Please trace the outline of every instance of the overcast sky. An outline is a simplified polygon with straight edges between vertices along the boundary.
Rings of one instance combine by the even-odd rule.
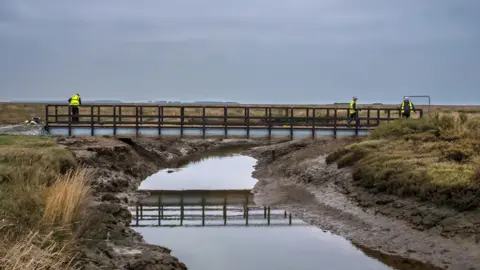
[[[29,99],[65,99],[77,92],[85,99],[119,99],[127,101],[172,100],[192,101],[199,100],[234,101],[249,103],[313,103],[348,102],[354,94],[359,97],[359,102],[400,102],[403,95],[431,95],[434,103],[480,104],[480,0],[244,0],[240,1],[208,0],[80,0],[76,1],[54,0],[0,0],[0,100]]]

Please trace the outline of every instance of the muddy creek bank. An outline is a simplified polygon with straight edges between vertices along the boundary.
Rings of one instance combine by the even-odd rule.
[[[254,189],[258,203],[265,203],[279,205],[290,211],[305,221],[346,238],[368,250],[370,254],[397,256],[395,261],[405,261],[404,265],[394,266],[400,269],[431,269],[435,267],[443,269],[478,269],[480,265],[480,248],[478,244],[478,229],[480,215],[478,210],[460,213],[453,210],[436,207],[428,203],[381,194],[371,194],[359,187],[352,184],[352,176],[349,169],[339,169],[334,165],[326,166],[325,155],[341,146],[351,143],[353,139],[345,138],[333,141],[328,139],[312,141],[308,140],[296,141],[255,148],[248,153],[259,160],[253,176],[259,180]],[[425,263],[419,265],[416,261]],[[410,261],[401,258],[416,260]]]
[[[90,207],[92,214],[86,222],[79,259],[86,262],[83,269],[186,269],[185,265],[176,258],[170,254],[170,249],[145,243],[141,235],[129,227],[132,217],[128,209],[128,205],[136,204],[137,196],[137,189],[142,180],[164,167],[168,167],[171,161],[175,162],[188,155],[232,147],[263,145],[265,141],[221,139],[197,140],[158,138],[118,139],[106,137],[54,137],[57,143],[73,151],[79,163],[89,170],[93,170],[95,174],[92,184],[93,189],[92,200]]]

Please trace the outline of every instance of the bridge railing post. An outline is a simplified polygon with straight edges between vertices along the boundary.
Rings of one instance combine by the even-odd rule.
[[[135,107],[135,136],[138,137],[139,135],[139,108],[137,104]]]
[[[292,106],[290,109],[289,123],[290,133],[290,139],[293,140],[293,133],[294,117],[293,119],[294,115],[294,109]]]
[[[355,124],[355,135],[358,136],[360,123],[360,118],[358,114],[356,115]]]
[[[116,105],[113,105],[113,136],[116,136],[117,130],[117,112]]]
[[[228,116],[228,107],[224,106],[223,111],[224,133],[224,137],[227,138],[228,136],[227,124]]]
[[[206,109],[204,105],[202,108],[202,136],[205,140],[206,134]]]
[[[59,106],[55,105],[55,122],[58,123],[58,107]]]
[[[92,106],[90,106],[90,124],[91,132],[91,136],[94,136],[94,107]]]
[[[159,136],[163,135],[162,134],[162,130],[161,113],[161,106],[157,106],[157,131]]]
[[[247,139],[250,139],[250,108],[248,107],[245,108],[246,125],[246,135]]]
[[[272,117],[272,107],[269,107],[268,110],[268,124],[269,122],[268,127],[268,139],[271,140],[272,130],[272,124],[273,126]]]
[[[367,108],[367,126],[371,126],[370,125],[371,112],[370,108]]]
[[[71,136],[72,134],[72,107],[70,106],[68,106],[68,136]]]
[[[48,132],[49,128],[49,111],[50,105],[46,105],[45,108],[45,128]]]
[[[337,131],[337,122],[338,110],[335,106],[334,111],[334,129],[333,131],[334,135],[333,135],[336,139]]]
[[[312,139],[316,139],[316,133],[315,129],[316,123],[316,110],[314,107],[312,110]]]

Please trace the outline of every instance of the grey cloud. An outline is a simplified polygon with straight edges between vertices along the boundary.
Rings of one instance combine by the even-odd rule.
[[[478,49],[480,40],[477,15],[480,10],[480,2],[465,0],[428,0],[420,1],[346,0],[218,1],[169,1],[147,0],[134,2],[125,0],[83,1],[37,0],[3,0],[0,4],[0,73],[1,99],[38,98],[63,98],[75,90],[90,98],[157,99],[214,99],[250,102],[324,102],[347,100],[354,94],[366,101],[395,102],[405,93],[431,94],[440,102],[480,100],[479,82],[480,60]]]

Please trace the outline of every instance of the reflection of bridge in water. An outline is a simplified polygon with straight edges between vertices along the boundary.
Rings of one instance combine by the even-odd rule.
[[[248,226],[278,226],[307,225],[299,220],[292,220],[292,214],[280,209],[273,209],[268,206],[264,206],[256,205],[253,200],[253,193],[249,190],[141,190],[140,192],[149,194],[139,201],[138,204],[130,209],[133,215],[131,227],[154,226],[174,227],[177,226]]]

